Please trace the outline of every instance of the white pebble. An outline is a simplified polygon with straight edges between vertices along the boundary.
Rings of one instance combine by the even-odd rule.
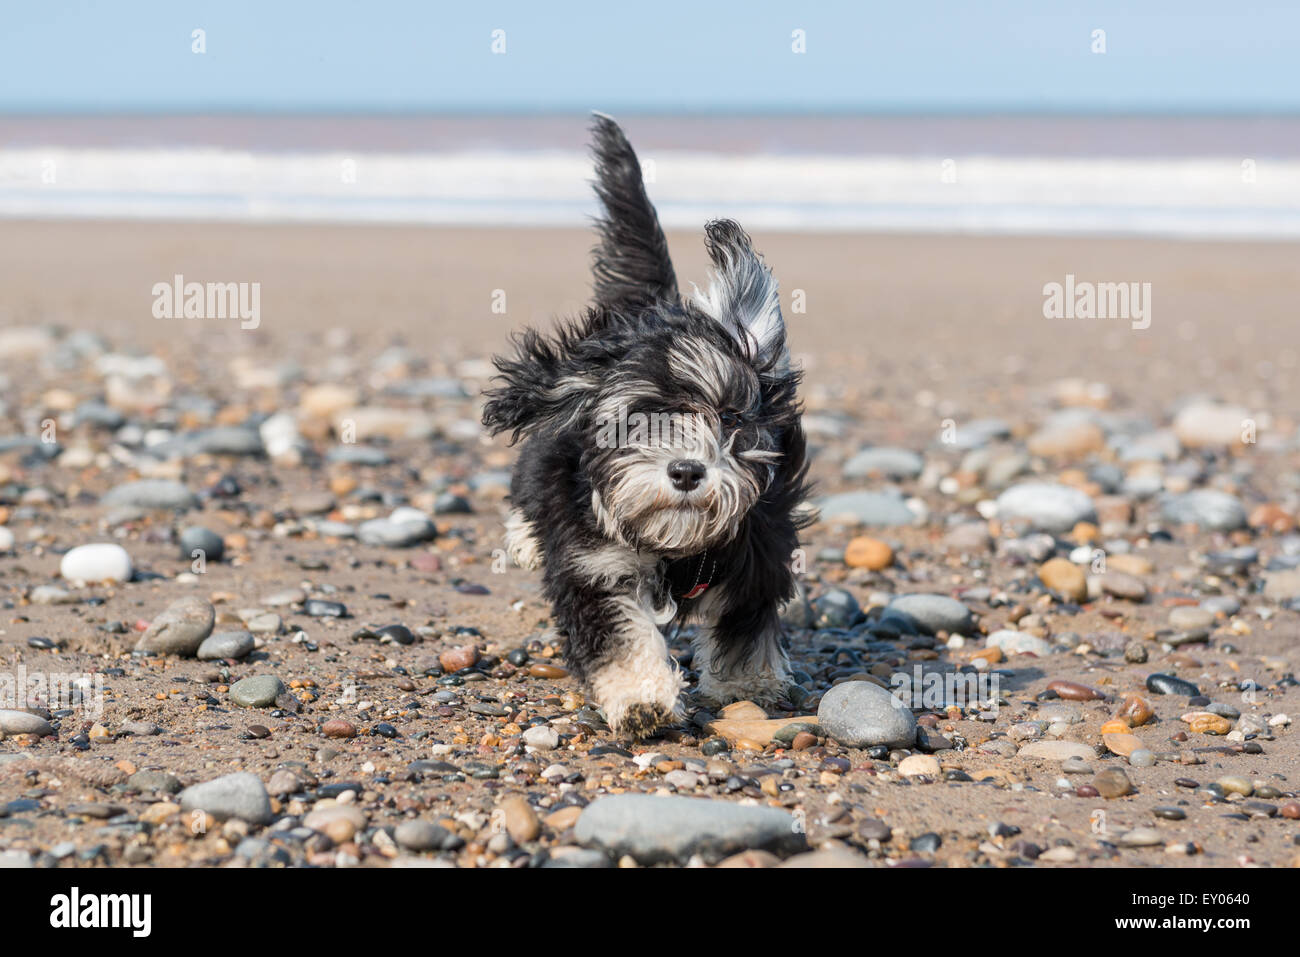
[[[110,581],[125,582],[131,578],[133,567],[129,554],[119,545],[108,543],[100,543],[75,547],[65,554],[60,564],[60,575],[71,581],[96,582]]]

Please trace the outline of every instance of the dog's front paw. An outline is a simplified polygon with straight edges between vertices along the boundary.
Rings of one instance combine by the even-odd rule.
[[[662,727],[682,722],[684,715],[680,700],[683,682],[678,670],[665,661],[655,668],[633,668],[624,663],[609,663],[591,675],[592,693],[604,711],[611,730],[616,734],[642,738]]]

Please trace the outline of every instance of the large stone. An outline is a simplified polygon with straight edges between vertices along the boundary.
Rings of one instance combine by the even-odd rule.
[[[39,716],[22,711],[14,710],[0,710],[0,735],[34,734],[41,737],[53,734],[54,730],[49,722]]]
[[[189,812],[202,811],[219,821],[234,818],[258,825],[264,825],[272,822],[274,815],[269,796],[262,782],[256,775],[246,772],[237,772],[186,788],[179,794],[179,802],[182,809]]]
[[[757,848],[783,856],[805,850],[807,841],[795,817],[780,809],[758,806],[748,806],[718,800],[627,794],[597,799],[582,812],[575,827],[576,838],[583,846],[600,849],[620,857],[627,854],[643,864],[684,862],[696,854],[711,865],[736,852]]]
[[[909,709],[888,690],[868,681],[847,681],[833,687],[823,697],[818,709],[818,723],[823,732],[847,747],[864,748],[882,745],[893,747],[912,747],[916,741],[917,722]]]

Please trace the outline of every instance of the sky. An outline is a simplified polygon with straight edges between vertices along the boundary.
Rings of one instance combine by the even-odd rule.
[[[564,112],[599,108],[624,112],[992,112],[1300,112],[1300,1],[1222,3],[1209,0],[1135,0],[1068,3],[1055,0],[801,0],[661,0],[457,2],[402,0],[99,0],[0,0],[0,112]],[[193,52],[195,29],[203,30],[204,53]],[[1105,53],[1094,52],[1096,30],[1104,31]]]

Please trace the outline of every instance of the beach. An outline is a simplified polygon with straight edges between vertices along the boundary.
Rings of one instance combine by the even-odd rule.
[[[88,864],[376,866],[437,861],[465,867],[662,862],[663,847],[617,848],[578,817],[598,801],[641,791],[773,807],[804,823],[796,843],[744,839],[706,864],[1017,866],[1297,864],[1296,630],[1300,620],[1300,336],[1295,242],[751,230],[780,283],[793,355],[806,371],[803,394],[818,498],[860,491],[882,497],[843,503],[805,533],[802,584],[810,606],[789,611],[792,662],[805,678],[780,709],[702,714],[650,741],[616,740],[564,668],[534,574],[499,562],[511,450],[477,426],[491,358],[517,329],[578,312],[588,297],[590,232],[580,228],[0,220],[6,296],[0,307],[0,526],[13,540],[0,561],[0,657],[10,669],[98,676],[106,686],[98,714],[36,705],[39,734],[16,722],[0,744],[0,834],[6,853],[48,864],[71,828]],[[846,682],[882,683],[916,668],[999,678],[1000,700],[915,708],[922,732],[914,748],[846,746],[818,725],[817,701]],[[181,283],[257,284],[257,318],[158,318],[155,287]],[[183,599],[211,611],[210,633],[249,633],[206,661],[148,644],[150,624]],[[1128,315],[1047,318],[1045,286],[1136,283]],[[59,574],[69,549],[112,542],[130,554],[134,581],[84,584]],[[887,624],[890,602],[918,592],[956,601],[970,619]],[[669,230],[681,287],[708,282],[700,232]],[[381,522],[399,507],[429,515],[425,534],[394,540]],[[221,795],[182,791],[236,771],[254,775]],[[220,540],[221,559],[194,563],[195,526]],[[800,718],[797,738],[771,738],[773,718]],[[688,640],[669,643],[688,665]]]

